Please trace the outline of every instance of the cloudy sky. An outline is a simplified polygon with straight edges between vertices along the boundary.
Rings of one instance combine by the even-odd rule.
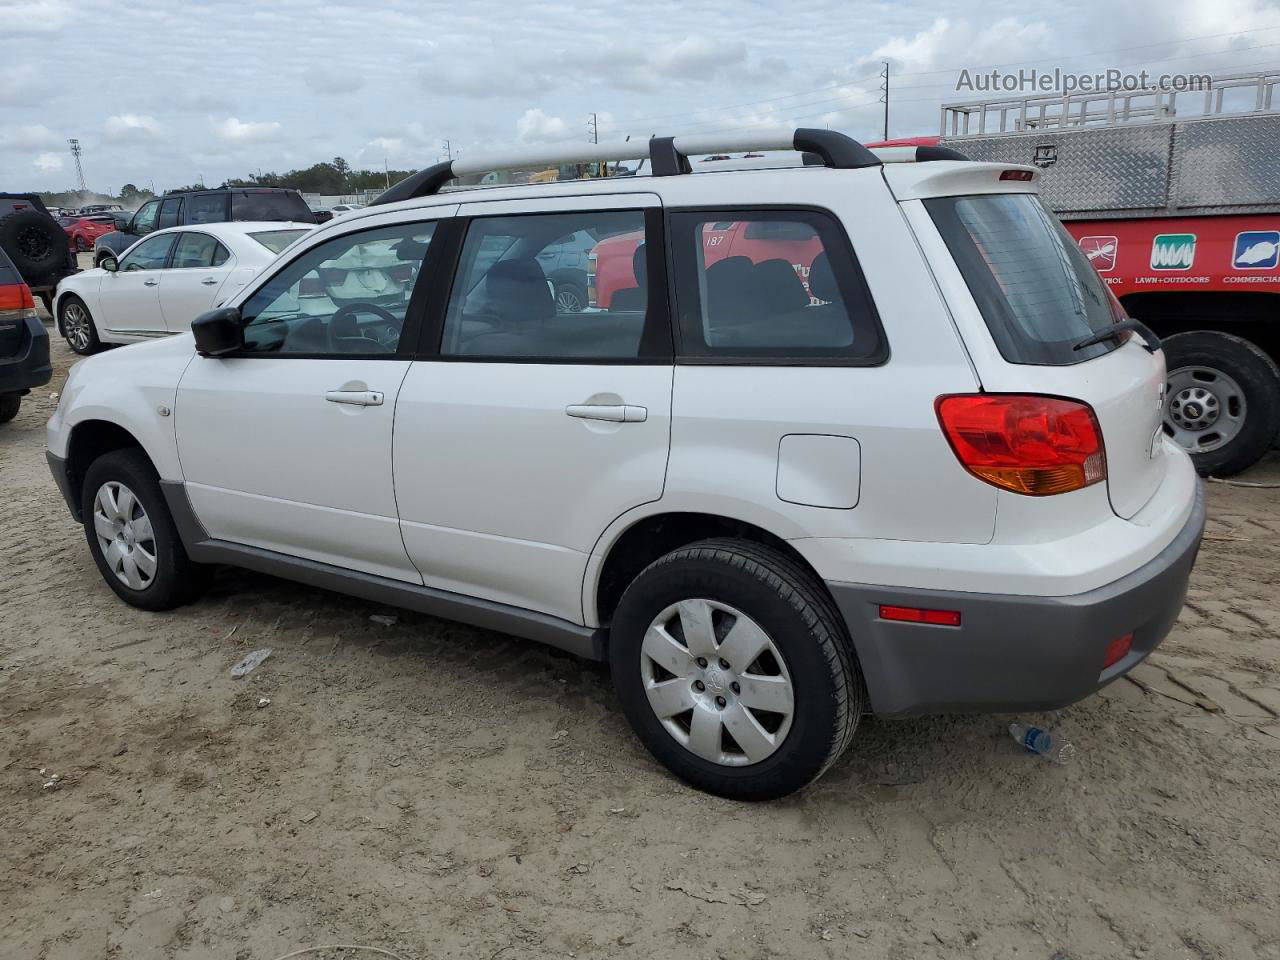
[[[0,73],[0,190],[62,190],[75,184],[66,138],[79,137],[88,187],[115,193],[125,181],[156,188],[308,165],[340,155],[357,167],[419,167],[439,158],[446,137],[462,155],[513,142],[582,141],[591,111],[598,113],[602,138],[717,131],[760,125],[828,125],[867,140],[880,132],[879,77],[882,59],[892,62],[891,136],[936,133],[939,103],[969,97],[955,92],[959,69],[1149,70],[1155,73],[1280,71],[1280,0],[1093,0],[1016,4],[921,0],[893,3],[850,0],[681,0],[530,4],[477,0],[462,5],[403,0],[324,3],[316,0],[120,0],[111,4],[65,0],[0,0],[0,37],[6,39]]]

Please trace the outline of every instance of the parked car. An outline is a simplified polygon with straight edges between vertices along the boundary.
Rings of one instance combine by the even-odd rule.
[[[71,245],[78,252],[87,252],[93,249],[94,244],[98,238],[117,230],[117,220],[109,214],[95,214],[69,218],[71,222],[62,224]]]
[[[34,387],[47,384],[52,376],[48,334],[35,312],[32,293],[7,255],[0,248],[0,424],[10,422],[19,412],[22,397]]]
[[[736,799],[779,797],[814,780],[846,749],[866,709],[881,715],[1054,709],[1090,694],[1140,663],[1164,639],[1180,610],[1204,524],[1203,493],[1189,457],[1160,430],[1165,366],[1157,338],[1121,312],[1085,256],[1039,199],[1036,167],[878,154],[837,132],[803,129],[712,144],[706,136],[592,147],[594,157],[629,161],[649,152],[654,176],[437,192],[452,177],[522,160],[517,156],[443,163],[408,177],[368,208],[315,229],[186,334],[94,357],[74,367],[48,429],[50,466],[104,579],[122,600],[142,609],[168,609],[197,596],[210,564],[225,563],[521,635],[609,664],[617,697],[642,743],[669,769],[695,786]],[[538,255],[577,232],[644,237],[633,287],[579,312],[558,312]],[[806,249],[808,291],[786,258],[708,257],[723,223]],[[810,152],[817,165],[739,170],[688,161],[706,150]]]
[[[87,216],[98,214],[124,211],[124,207],[118,203],[101,203],[82,206],[79,211],[80,215]]]
[[[340,216],[340,215],[365,208],[364,204],[355,203],[345,204],[335,204],[328,209],[332,216]]]
[[[94,262],[98,267],[107,256],[118,257],[138,239],[156,230],[177,226],[233,221],[274,221],[311,224],[318,222],[297,190],[282,188],[250,188],[234,187],[179,193],[171,193],[144,203],[121,229],[98,238],[94,245]]]
[[[13,266],[17,269],[27,287],[50,310],[53,292],[60,280],[77,272],[79,268],[62,227],[49,213],[37,194],[0,193],[0,250],[4,250]]]
[[[113,257],[104,258],[101,266],[81,273],[59,285],[53,313],[58,319],[58,331],[77,354],[97,353],[104,343],[128,343],[190,331],[193,318],[243,287],[282,250],[314,227],[307,223],[231,223],[206,223],[196,227],[173,227],[150,234],[131,246],[118,261]]]

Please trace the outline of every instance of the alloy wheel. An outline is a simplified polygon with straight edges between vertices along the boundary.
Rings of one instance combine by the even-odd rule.
[[[90,342],[90,325],[91,321],[85,308],[74,302],[65,307],[63,313],[63,327],[64,335],[71,345],[79,351],[88,349]]]

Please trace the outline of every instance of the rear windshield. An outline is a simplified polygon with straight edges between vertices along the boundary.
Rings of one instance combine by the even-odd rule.
[[[308,223],[314,223],[315,219],[309,208],[298,193],[291,191],[238,191],[232,193],[232,208],[231,219],[235,221],[288,221]]]
[[[250,233],[249,236],[274,253],[279,253],[307,231],[303,230],[278,230],[264,232]]]
[[[1118,346],[1114,339],[1076,350],[1075,344],[1116,322],[1112,299],[1105,284],[1059,221],[1031,193],[933,198],[923,201],[949,248],[1003,357],[1011,363],[1042,365],[1070,365],[1105,354]]]

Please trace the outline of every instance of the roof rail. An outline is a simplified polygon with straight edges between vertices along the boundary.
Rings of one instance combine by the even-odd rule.
[[[897,146],[870,147],[871,152],[880,159],[882,163],[903,163],[947,160],[968,161],[970,158],[962,152],[948,147],[935,145]]]
[[[703,135],[664,137],[608,143],[532,148],[525,151],[456,159],[436,164],[406,178],[379,195],[369,205],[378,205],[437,194],[447,182],[455,177],[497,170],[590,161],[606,162],[648,159],[655,177],[690,173],[689,155],[767,150],[793,150],[816,156],[824,166],[840,169],[880,166],[881,160],[859,142],[841,133],[816,128],[798,128],[793,130],[744,132],[735,136]]]

